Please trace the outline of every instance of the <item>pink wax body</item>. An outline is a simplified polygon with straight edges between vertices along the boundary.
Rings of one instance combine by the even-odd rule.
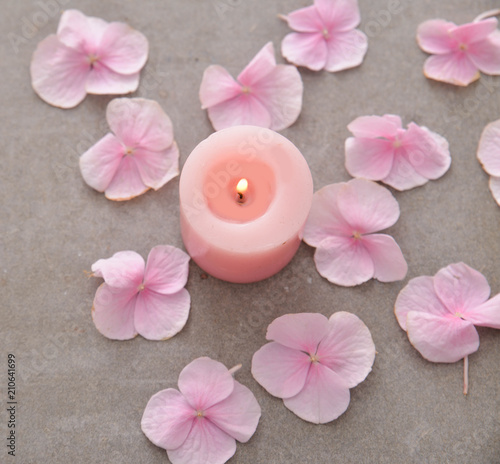
[[[313,182],[307,163],[301,153],[289,140],[272,130],[253,126],[235,126],[215,133],[199,144],[189,156],[182,170],[180,181],[180,211],[182,236],[186,249],[194,261],[210,275],[230,282],[245,283],[258,281],[271,276],[281,270],[292,258],[300,245],[303,229],[311,206],[313,191]],[[242,178],[247,180],[248,188],[240,195],[236,186]]]

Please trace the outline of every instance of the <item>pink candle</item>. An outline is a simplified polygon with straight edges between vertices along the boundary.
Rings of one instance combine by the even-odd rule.
[[[300,245],[303,228],[311,206],[313,191],[312,179],[307,163],[297,148],[287,139],[272,130],[253,126],[237,126],[214,133],[195,148],[184,165],[180,180],[180,211],[182,235],[186,249],[194,261],[205,271],[215,277],[231,282],[244,283],[262,280],[278,272],[291,260]]]

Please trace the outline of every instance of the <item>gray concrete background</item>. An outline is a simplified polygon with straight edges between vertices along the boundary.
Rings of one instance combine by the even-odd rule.
[[[145,256],[155,244],[182,245],[178,216],[178,177],[161,189],[124,203],[113,203],[84,184],[78,168],[78,156],[106,133],[105,109],[112,96],[90,96],[74,110],[59,110],[44,103],[32,91],[29,73],[30,57],[40,39],[56,31],[59,15],[44,15],[43,7],[57,0],[24,1],[1,0],[1,74],[0,267],[1,309],[0,342],[0,412],[0,463],[168,463],[165,451],[152,445],[140,430],[140,419],[148,399],[159,390],[176,386],[179,371],[197,356],[209,356],[229,366],[244,364],[236,378],[253,390],[264,412],[256,433],[248,444],[239,445],[232,462],[244,464],[285,463],[440,463],[500,464],[500,332],[480,327],[480,351],[470,356],[470,395],[465,399],[462,393],[462,363],[437,365],[424,360],[411,346],[392,313],[395,298],[409,278],[432,274],[448,264],[462,260],[485,274],[495,294],[500,292],[500,210],[488,192],[488,178],[474,157],[483,126],[500,117],[500,78],[486,77],[464,89],[426,80],[421,71],[426,56],[416,45],[415,32],[420,21],[441,17],[460,24],[499,4],[494,0],[360,0],[363,30],[370,35],[369,50],[360,68],[334,74],[301,70],[305,88],[303,110],[297,123],[282,133],[298,146],[310,164],[316,190],[327,184],[350,179],[344,167],[343,146],[349,122],[359,115],[394,113],[440,133],[449,139],[453,161],[446,176],[415,190],[395,194],[401,206],[401,219],[389,231],[400,244],[410,268],[406,281],[388,284],[372,281],[353,289],[334,286],[319,276],[312,261],[313,249],[303,244],[290,265],[274,277],[256,284],[236,285],[201,276],[203,272],[192,262],[187,287],[192,297],[191,316],[184,330],[168,342],[151,342],[140,337],[128,342],[109,341],[94,328],[89,309],[100,281],[86,277],[93,261],[130,248]],[[276,16],[309,4],[307,0],[154,0],[136,1],[60,0],[58,4],[109,20],[126,21],[149,37],[150,56],[136,95],[157,100],[172,119],[182,165],[193,148],[213,131],[206,115],[200,108],[198,91],[203,71],[209,64],[222,64],[235,76],[270,39],[277,49],[289,28]],[[287,410],[281,401],[267,394],[250,376],[251,355],[265,343],[265,328],[277,316],[292,312],[315,311],[328,316],[339,309],[355,313],[370,327],[378,352],[372,374],[354,390],[348,411],[329,425],[317,426],[304,422]],[[17,458],[7,456],[6,430],[7,353],[14,353],[17,360]],[[25,38],[16,48],[11,44],[12,33]],[[388,14],[387,10],[399,4],[398,13]],[[25,25],[37,21],[36,31]]]

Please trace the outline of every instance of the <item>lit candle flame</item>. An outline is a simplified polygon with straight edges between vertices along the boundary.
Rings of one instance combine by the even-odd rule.
[[[244,196],[248,188],[248,183],[247,179],[243,178],[241,179],[240,179],[236,187],[237,197],[238,202],[242,203],[245,201]]]

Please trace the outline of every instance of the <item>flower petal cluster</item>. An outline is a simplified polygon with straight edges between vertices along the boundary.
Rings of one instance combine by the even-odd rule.
[[[296,31],[285,36],[282,42],[282,54],[288,60],[298,66],[303,66],[315,71],[324,69],[330,72],[335,72],[359,66],[362,62],[367,50],[368,44],[367,36],[356,28],[360,22],[360,14],[357,0],[314,0],[314,5],[296,10],[283,17],[287,21],[290,28]]]
[[[466,86],[480,77],[479,71],[489,75],[500,75],[500,32],[497,28],[498,21],[495,17],[482,20],[476,21],[458,26],[454,23],[439,19],[429,20],[419,25],[417,33],[417,40],[420,48],[424,51],[433,55],[426,59],[424,66],[424,74],[428,78],[460,86]]]
[[[179,376],[178,385],[180,391],[170,388],[159,392],[150,399],[143,414],[141,425],[144,434],[156,445],[167,450],[168,457],[173,464],[223,464],[233,456],[236,450],[236,441],[247,442],[255,432],[261,415],[260,407],[251,391],[235,380],[224,365],[207,357],[203,357],[194,360],[182,370]]]
[[[302,106],[303,83],[299,72],[293,65],[276,65],[273,43],[268,42],[238,76],[237,80],[233,79],[226,69],[218,65],[211,65],[204,72],[199,94],[203,109],[207,109],[210,120],[215,130],[219,130],[236,125],[253,125],[268,128],[277,131],[287,128],[295,122],[300,113]]]
[[[496,202],[500,207],[500,119],[487,125],[483,131],[479,143],[477,157],[485,171],[490,175],[489,188]]]
[[[190,256],[176,247],[159,245],[153,248],[149,254],[147,265],[139,254],[133,251],[122,251],[114,254],[111,258],[99,260],[92,265],[93,276],[103,278],[105,282],[97,289],[92,310],[92,317],[95,325],[99,332],[110,339],[123,340],[130,339],[139,334],[150,340],[162,340],[170,338],[179,332],[188,320],[190,305],[190,295],[184,287],[188,277]]]
[[[79,104],[87,94],[125,94],[135,91],[139,85],[140,71],[146,63],[148,55],[148,41],[143,34],[120,22],[107,22],[99,18],[86,16],[78,10],[70,9],[62,14],[56,34],[50,35],[40,42],[33,55],[31,66],[32,86],[36,93],[49,104],[62,108],[72,108]]]
[[[482,274],[463,263],[456,263],[441,269],[434,277],[422,276],[410,280],[400,293],[395,304],[395,314],[402,329],[406,331],[410,341],[425,359],[434,362],[453,363],[478,350],[479,344],[479,337],[475,326],[484,326],[500,329],[500,294],[490,299],[490,288],[486,279]]]
[[[255,353],[252,360],[252,376],[272,395],[284,399],[285,406],[304,420],[315,423],[327,423],[337,418],[344,413],[350,402],[350,389],[362,382],[370,372],[375,358],[375,347],[369,329],[356,315],[346,312],[336,312],[328,320],[324,315],[313,313],[287,314],[276,319],[268,326],[266,338],[272,342],[266,344]]]
[[[80,169],[85,182],[90,186],[100,192],[104,192],[108,199],[117,201],[128,200],[144,193],[152,187],[155,191],[179,174],[179,153],[177,145],[174,140],[172,122],[156,101],[138,98],[117,98],[108,103],[106,114],[107,121],[112,132],[107,134],[79,158]]]
[[[399,247],[393,238],[388,235],[374,233],[394,225],[399,217],[399,205],[389,190],[371,181],[364,179],[354,179],[348,182],[333,184],[324,187],[314,194],[311,210],[304,231],[304,241],[310,245],[317,248],[314,257],[315,264],[319,273],[333,283],[345,286],[352,286],[360,284],[374,277],[382,282],[390,282],[404,279],[407,272],[407,264]]]
[[[381,116],[366,116],[358,117],[347,126],[354,136],[347,139],[345,143],[345,163],[347,171],[354,177],[360,177],[383,182],[400,191],[410,189],[425,184],[430,179],[434,180],[442,176],[449,169],[451,162],[448,142],[445,138],[431,131],[412,122],[408,125],[408,129],[403,129],[401,118],[396,115],[387,115]]]

